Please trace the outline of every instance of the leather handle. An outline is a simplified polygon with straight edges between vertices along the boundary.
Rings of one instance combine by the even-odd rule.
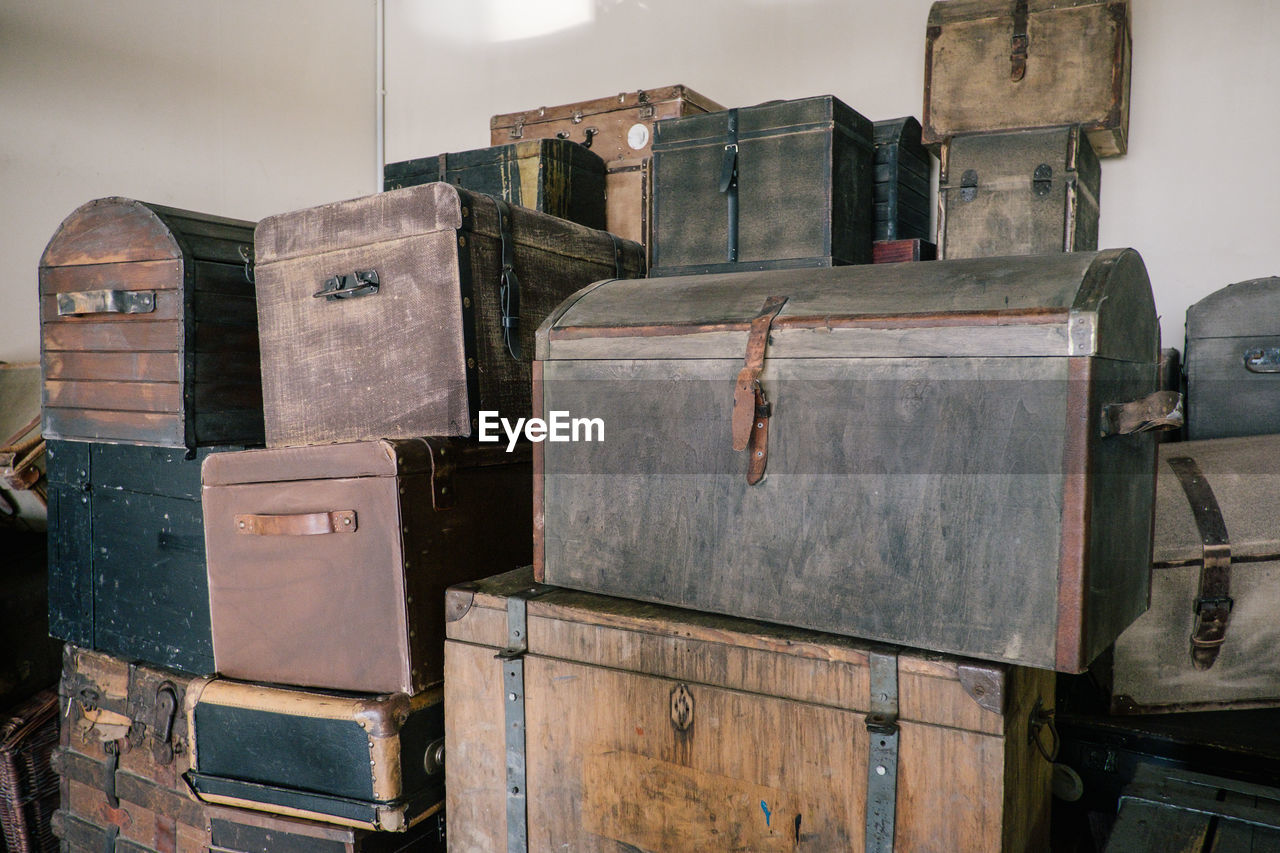
[[[1104,406],[1102,414],[1101,431],[1103,436],[1125,435],[1156,430],[1168,430],[1181,428],[1184,424],[1183,397],[1179,392],[1162,390],[1137,400]]]
[[[56,297],[58,316],[73,316],[97,314],[123,314],[152,313],[155,308],[155,290],[140,290],[136,291],[103,289],[99,290],[58,293]]]
[[[247,535],[276,536],[320,535],[334,533],[354,533],[357,528],[357,516],[354,510],[335,511],[278,515],[240,514],[235,515],[235,524],[238,533]]]
[[[734,451],[741,451],[746,449],[751,439],[759,384],[759,376],[762,371],[769,330],[773,321],[786,302],[788,297],[771,296],[766,300],[759,314],[751,320],[744,365],[736,379],[731,424]]]
[[[1020,81],[1025,77],[1027,60],[1029,51],[1029,42],[1027,33],[1028,13],[1028,0],[1015,0],[1013,12],[1013,31],[1010,44],[1010,60],[1011,64],[1010,79],[1014,82]]]
[[[1167,463],[1175,474],[1192,510],[1202,542],[1203,556],[1198,593],[1194,605],[1195,622],[1190,641],[1190,653],[1194,667],[1204,671],[1213,665],[1224,642],[1234,602],[1230,595],[1231,551],[1229,536],[1216,496],[1194,458],[1186,456],[1168,458]]]

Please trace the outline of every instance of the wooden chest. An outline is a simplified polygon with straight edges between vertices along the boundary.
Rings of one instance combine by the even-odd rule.
[[[1097,250],[1100,168],[1086,137],[1074,126],[1048,129],[955,137],[943,145],[940,177],[937,248],[939,258],[981,257]]]
[[[874,122],[875,159],[874,164],[874,241],[885,241],[916,238],[927,239],[932,236],[930,229],[930,206],[931,157],[921,144],[921,127],[913,116]]]
[[[1158,327],[1145,267],[1135,251],[691,276],[667,283],[602,282],[561,307],[539,331],[539,409],[602,420],[604,440],[535,444],[535,563],[547,583],[1026,665],[1079,672],[1147,607],[1155,457],[1153,425],[1180,423],[1180,398],[1155,392]]]
[[[182,776],[189,766],[189,737],[182,704],[192,679],[169,670],[137,664],[67,644],[61,688],[62,720],[61,744],[53,759],[62,782],[62,806],[53,826],[73,850],[104,850],[107,838],[115,839],[115,850],[199,852],[205,843],[204,807],[190,795]]]
[[[929,14],[925,52],[923,140],[932,145],[958,134],[1062,125],[1082,125],[1099,157],[1122,155],[1127,149],[1131,55],[1131,32],[1127,0],[948,0],[934,3]]]
[[[1197,439],[1280,433],[1280,278],[1271,277],[1236,283],[1211,294],[1188,308],[1186,320],[1187,437]]]
[[[719,271],[829,266],[870,262],[874,209],[873,202],[874,130],[870,121],[834,97],[822,96],[665,120],[657,123],[653,145],[654,205],[650,276],[666,276]]]
[[[501,198],[512,204],[536,210],[592,228],[605,229],[605,166],[601,158],[583,146],[567,140],[554,138],[525,140],[487,148],[391,163],[384,167],[384,191],[440,181]]]
[[[1121,798],[1119,811],[1106,848],[1107,853],[1160,853],[1196,850],[1208,853],[1250,853],[1280,850],[1280,789],[1211,775],[1166,768],[1155,764],[1143,764]]]
[[[270,447],[432,435],[469,436],[477,426],[479,410],[496,410],[511,419],[528,416],[530,369],[535,331],[542,318],[563,299],[586,284],[605,277],[640,277],[645,269],[640,245],[440,182],[402,189],[263,219],[257,229],[257,265],[267,443]]]
[[[208,853],[444,853],[446,848],[444,814],[440,812],[403,833],[380,832],[303,820],[247,810],[209,805],[206,810],[209,833]]]
[[[56,848],[50,820],[59,803],[59,781],[51,766],[51,758],[59,737],[59,708],[56,690],[49,688],[15,705],[6,705],[0,724],[0,848],[9,853],[43,853]]]
[[[1161,444],[1158,477],[1150,609],[1117,639],[1109,673],[1114,714],[1280,705],[1280,663],[1275,655],[1280,633],[1275,614],[1280,577],[1280,434]]]
[[[213,672],[205,549],[200,496],[200,465],[216,448],[201,448],[189,459],[183,449],[53,440],[48,445],[49,485],[49,633],[77,645],[198,674]]]
[[[444,724],[441,687],[411,696],[403,694],[375,695],[302,691],[212,678],[194,683],[187,694],[186,710],[191,739],[191,769],[185,777],[201,800],[338,824],[399,832],[430,818],[443,807]]]
[[[1050,765],[1034,744],[1050,737],[1040,726],[1054,699],[1052,673],[996,664],[982,664],[791,629],[531,584],[525,570],[449,591],[446,654],[447,810],[452,851],[517,849],[550,850],[1047,850]]]
[[[503,145],[516,140],[556,138],[577,142],[599,155],[606,165],[606,227],[608,231],[629,240],[649,245],[650,237],[652,183],[650,173],[651,149],[655,123],[660,119],[718,111],[724,107],[682,85],[674,85],[561,105],[492,116],[490,145]]]
[[[61,225],[47,245],[40,263],[41,358],[44,371],[44,437],[180,447],[261,442],[263,437],[261,384],[253,275],[253,224],[111,196],[78,207]]]
[[[531,477],[528,452],[507,454],[505,448],[438,439],[415,439],[245,451],[210,455],[202,473],[213,646],[217,673],[236,679],[365,692],[419,692],[442,678],[443,593],[452,584],[528,563],[532,538]]]

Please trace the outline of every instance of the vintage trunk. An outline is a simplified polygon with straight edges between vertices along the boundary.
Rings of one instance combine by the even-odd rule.
[[[198,682],[187,693],[186,708],[191,739],[191,770],[186,776],[197,796],[209,803],[235,806],[356,827],[401,831],[428,819],[443,807],[444,726],[441,687],[410,696],[403,694],[366,695],[295,690],[216,679]]]
[[[0,848],[11,853],[53,853],[58,847],[51,830],[51,818],[59,803],[59,781],[51,766],[51,758],[59,737],[58,692],[51,687],[6,710],[6,718],[0,721],[0,832],[3,842]]]
[[[930,237],[930,199],[931,157],[921,144],[921,128],[914,116],[874,122],[875,157],[874,162],[874,198],[875,204],[874,241],[887,241],[915,238],[926,239]]]
[[[606,162],[606,227],[608,231],[631,241],[649,245],[651,214],[651,144],[656,120],[723,110],[722,106],[681,85],[675,85],[551,107],[492,116],[490,145],[502,145],[516,140],[556,138],[570,140],[590,149]]]
[[[57,681],[61,667],[61,642],[49,636],[49,596],[47,538],[44,534],[4,531],[0,536],[0,615],[0,711],[11,708]]]
[[[442,678],[443,598],[447,586],[528,563],[532,538],[531,475],[527,447],[520,453],[454,440],[416,439],[246,451],[210,456],[202,474],[214,653],[217,672],[235,679],[374,693],[417,693]]]
[[[1272,277],[1236,283],[1213,293],[1188,308],[1186,319],[1187,435],[1193,439],[1280,433],[1280,278]]]
[[[602,282],[565,303],[539,331],[540,411],[562,410],[603,420],[607,440],[535,444],[535,565],[547,583],[1025,665],[1079,672],[1147,607],[1155,455],[1151,427],[1181,423],[1180,398],[1156,391],[1157,323],[1145,267],[1135,251],[712,275],[664,283]]]
[[[263,442],[263,421],[255,294],[252,271],[254,224],[114,197],[88,202],[65,219],[46,248],[39,267],[45,437],[182,447]]]
[[[248,810],[208,805],[206,813],[209,830],[208,853],[444,853],[446,848],[444,814],[439,812],[404,833],[379,832],[297,819]]]
[[[11,532],[45,532],[47,528],[47,501],[45,471],[45,446],[41,431],[41,370],[38,362],[11,364],[0,363],[0,538]]]
[[[1139,768],[1134,780],[1121,798],[1119,811],[1106,848],[1107,853],[1168,853],[1172,851],[1198,851],[1202,853],[1256,853],[1280,850],[1280,788],[1252,784],[1226,778],[1146,764]]]
[[[819,267],[870,262],[873,230],[874,127],[870,121],[834,97],[822,96],[665,120],[657,123],[653,147],[654,202],[650,276],[668,276],[721,271]]]
[[[447,786],[450,848],[461,852],[526,848],[509,840],[527,837],[529,851],[584,849],[607,851],[722,850],[1047,850],[1051,766],[1035,745],[1050,743],[1042,713],[1053,706],[1053,674],[1026,668],[978,663],[808,632],[532,584],[526,569],[449,591],[446,660]]]
[[[437,182],[267,218],[257,227],[259,308],[262,336],[267,444],[272,447],[432,435],[471,436],[481,410],[495,410],[512,419],[528,416],[530,365],[537,325],[562,299],[589,282],[611,276],[625,278],[643,275],[642,247],[614,236]]]
[[[204,844],[205,825],[202,805],[191,796],[181,777],[189,766],[189,737],[182,707],[192,679],[177,672],[136,664],[68,644],[60,690],[63,720],[61,744],[53,759],[62,783],[62,807],[55,829],[72,850],[103,850],[108,837],[116,839],[115,850],[146,850],[198,853]]]
[[[383,190],[389,190],[441,181],[472,191],[496,196],[509,202],[596,229],[605,229],[605,166],[600,157],[583,146],[567,140],[551,138],[526,140],[487,148],[391,163],[384,167]]]
[[[937,144],[957,134],[1075,124],[1082,125],[1099,157],[1124,155],[1128,143],[1131,37],[1128,4],[1125,0],[950,0],[934,3],[929,14],[925,54],[923,137],[925,144]]]
[[[1100,169],[1087,140],[1075,126],[1049,129],[956,137],[943,145],[938,207],[937,248],[940,259],[1036,254],[1097,250],[1100,182]]]
[[[1280,590],[1280,435],[1168,443],[1160,446],[1150,609],[1117,639],[1110,667],[1112,713],[1141,713],[1280,705],[1280,663],[1274,651],[1280,646],[1280,626],[1275,617]]]
[[[918,238],[883,241],[876,241],[873,245],[873,263],[894,263],[914,261],[936,260],[936,248],[935,244]]]
[[[200,448],[190,459],[182,449],[70,441],[50,441],[48,452],[50,496],[49,529],[49,633],[67,642],[197,674],[214,672],[200,487],[200,467],[204,458],[226,448]]]

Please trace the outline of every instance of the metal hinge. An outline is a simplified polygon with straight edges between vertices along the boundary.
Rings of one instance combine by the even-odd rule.
[[[869,658],[870,692],[870,708],[866,720],[869,742],[867,787],[866,792],[866,825],[865,850],[869,853],[892,853],[894,847],[899,731],[897,723],[898,703],[897,655],[893,653],[871,652]]]
[[[527,615],[527,601],[554,589],[548,586],[534,585],[507,597],[507,646],[495,656],[502,662],[502,682],[504,701],[506,780],[507,853],[528,853],[528,835],[524,669],[524,657],[528,650]]]

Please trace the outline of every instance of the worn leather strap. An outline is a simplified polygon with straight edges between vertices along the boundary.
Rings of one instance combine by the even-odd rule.
[[[787,297],[773,296],[767,298],[761,310],[751,321],[743,368],[739,372],[736,382],[731,426],[734,450],[739,451],[746,449],[750,441],[754,421],[759,383],[759,376],[762,371],[771,324],[787,301]]]
[[[1028,54],[1028,37],[1027,33],[1028,17],[1028,0],[1015,0],[1013,12],[1013,31],[1010,44],[1011,80],[1015,82],[1020,81],[1025,77]]]
[[[496,205],[501,244],[501,270],[499,288],[499,295],[503,338],[509,353],[513,359],[521,359],[521,347],[519,337],[520,293],[518,280],[514,271],[514,242],[510,229],[511,211],[507,201],[494,197]]]
[[[615,265],[615,279],[623,279],[622,264],[622,245],[620,239],[615,235],[609,232],[604,232],[610,237],[613,247],[613,253]]]
[[[281,515],[235,514],[235,525],[239,534],[268,536],[282,535],[286,536],[319,535],[334,533],[354,533],[357,528],[357,516],[354,510],[335,511]]]
[[[1176,475],[1192,509],[1203,545],[1203,560],[1198,593],[1195,603],[1195,625],[1190,640],[1190,651],[1195,668],[1204,670],[1212,666],[1224,641],[1234,601],[1229,596],[1230,586],[1231,549],[1227,530],[1217,499],[1195,460],[1191,456],[1171,457],[1167,462]]]
[[[719,185],[719,191],[727,197],[727,261],[737,262],[738,251],[738,109],[728,109],[727,124],[727,139],[723,152]]]
[[[765,396],[760,384],[755,382],[755,413],[748,446],[749,457],[748,462],[747,479],[748,485],[755,485],[763,478],[766,471],[768,457],[767,453],[768,431],[771,412],[771,406]]]

